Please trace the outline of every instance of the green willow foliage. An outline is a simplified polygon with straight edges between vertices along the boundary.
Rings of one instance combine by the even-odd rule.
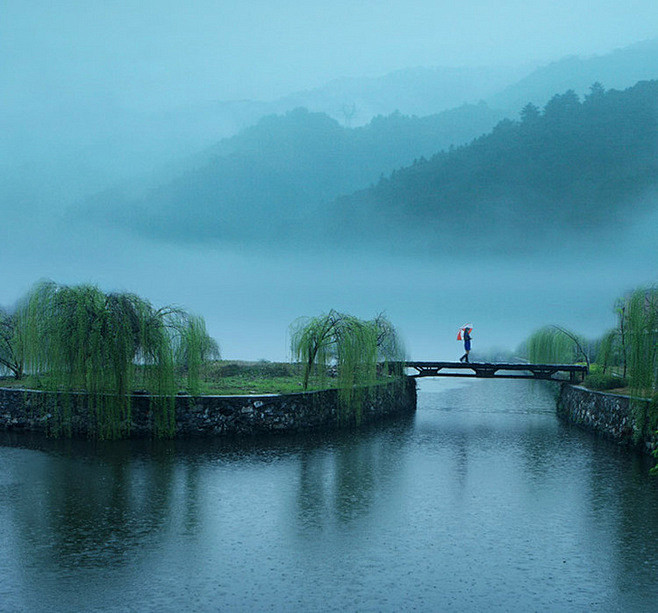
[[[372,320],[366,321],[332,310],[328,313],[312,318],[300,318],[291,325],[291,346],[293,357],[305,365],[303,387],[307,390],[310,375],[314,372],[325,378],[329,365],[335,365],[337,373],[340,404],[347,414],[341,415],[340,419],[346,419],[350,414],[354,416],[356,423],[360,422],[362,404],[365,387],[376,382],[378,373],[378,365],[383,373],[390,363],[397,363],[404,360],[404,349],[393,325],[382,314]],[[400,375],[402,371],[400,367],[396,374]]]
[[[526,340],[526,353],[529,361],[535,363],[569,364],[573,363],[578,356],[577,344],[574,340],[575,336],[571,332],[560,329],[553,326],[547,326],[536,331]]]
[[[647,289],[643,288],[635,291],[626,299],[622,317],[625,330],[625,352],[627,361],[629,382],[632,397],[636,399],[645,398],[651,399],[649,405],[643,402],[633,402],[639,437],[643,433],[645,426],[655,431],[658,427],[658,353],[658,290],[654,288]]]
[[[617,327],[607,332],[599,341],[596,361],[603,373],[614,368],[623,379],[627,378],[632,400],[631,404],[636,424],[635,438],[641,438],[647,429],[655,431],[658,427],[658,393],[656,389],[658,382],[658,288],[639,288],[625,297],[618,300],[615,308],[618,319]]]
[[[638,288],[625,297],[618,300],[615,308],[618,318],[618,326],[608,332],[598,341],[596,362],[604,376],[609,369],[616,376],[621,375],[620,383],[627,379],[631,397],[631,407],[635,421],[635,437],[638,441],[649,432],[658,430],[658,287]],[[527,355],[533,361],[573,360],[576,349],[582,353],[583,344],[573,333],[560,334],[560,330],[554,327],[546,327],[534,333],[527,342]],[[651,471],[658,475],[658,466]],[[653,454],[658,458],[658,452]]]
[[[174,398],[178,387],[174,369],[178,364],[186,369],[188,386],[194,388],[198,383],[200,363],[218,351],[216,343],[208,337],[203,320],[188,315],[180,309],[169,307],[156,309],[147,301],[131,293],[105,293],[93,285],[61,286],[49,281],[37,284],[21,302],[17,311],[17,327],[20,338],[20,352],[23,358],[26,372],[40,376],[46,389],[63,393],[58,408],[64,434],[70,434],[70,412],[73,401],[80,401],[81,396],[71,392],[83,392],[88,408],[95,416],[97,438],[118,438],[129,434],[131,422],[131,392],[138,386],[153,394],[151,401],[156,433],[160,436],[171,436],[174,430]]]
[[[219,358],[219,348],[215,340],[208,335],[203,317],[185,315],[184,320],[184,325],[178,327],[180,333],[177,340],[176,349],[177,362],[185,368],[187,373],[187,388],[190,393],[195,394],[199,392],[201,376],[201,367],[209,358]]]
[[[622,349],[620,341],[621,336],[617,330],[611,330],[600,339],[597,349],[596,364],[600,366],[602,374],[606,374],[610,367],[617,364],[621,361]]]

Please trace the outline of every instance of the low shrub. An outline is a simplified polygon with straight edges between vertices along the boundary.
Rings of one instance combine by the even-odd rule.
[[[258,376],[271,377],[288,377],[298,375],[301,373],[301,367],[297,365],[288,363],[260,361],[252,366],[252,373]]]
[[[264,378],[284,378],[288,377],[301,376],[303,369],[302,365],[287,363],[262,361],[256,362],[234,361],[216,361],[208,363],[203,367],[202,376],[206,381],[219,382],[223,379],[229,377]]]
[[[592,372],[584,379],[583,385],[594,390],[606,390],[626,387],[628,383],[626,379],[610,374],[604,374],[601,372]]]

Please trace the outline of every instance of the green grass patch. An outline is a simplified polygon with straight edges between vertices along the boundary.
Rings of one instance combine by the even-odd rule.
[[[257,362],[218,360],[202,365],[200,372],[200,380],[198,384],[198,395],[247,395],[303,393],[304,366],[300,364],[261,361]],[[47,376],[37,376],[31,375],[18,380],[10,377],[0,377],[0,387],[23,389],[52,389]],[[330,368],[325,376],[311,375],[309,379],[308,391],[337,388],[338,379]],[[177,372],[180,381],[185,382],[185,372]],[[181,384],[179,393],[187,393],[185,386]],[[381,382],[389,381],[389,377],[382,377]],[[134,391],[142,391],[138,386]],[[141,380],[137,375],[136,380]]]
[[[298,364],[262,361],[258,362],[232,361],[221,360],[208,363],[201,367],[198,394],[204,395],[285,394],[303,392],[304,367]],[[18,380],[10,377],[0,377],[0,387],[23,389],[50,389],[47,376],[37,376],[31,375]],[[321,377],[316,375],[310,377],[308,389],[315,390],[336,388],[337,378],[328,376]],[[182,382],[185,378],[183,373],[178,373]],[[182,385],[179,392],[187,392]]]
[[[202,382],[200,388],[200,395],[243,395],[266,394],[278,394],[299,393],[304,391],[301,377],[274,377],[264,378],[236,375],[212,382]],[[309,390],[327,389],[335,387],[335,381],[330,379],[321,380],[310,380]]]
[[[200,393],[208,395],[278,394],[283,393],[293,393],[303,391],[303,367],[298,364],[262,361],[254,362],[221,360],[207,363],[201,369]],[[334,386],[334,380],[326,377],[322,378],[315,376],[309,389],[324,389]]]
[[[0,377],[0,387],[5,388],[30,389],[44,389],[44,379],[36,376],[25,376],[19,380],[18,380],[13,377],[5,376],[7,377]]]
[[[587,376],[583,382],[584,386],[590,389],[600,391],[624,388],[628,387],[625,379],[610,374],[594,373]]]

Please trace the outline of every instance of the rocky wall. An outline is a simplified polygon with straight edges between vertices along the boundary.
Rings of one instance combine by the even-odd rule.
[[[275,431],[291,431],[352,426],[358,423],[371,423],[390,415],[416,411],[416,384],[414,379],[406,378],[401,381],[364,388],[362,405],[356,413],[346,410],[339,401],[337,390],[330,390],[280,395],[238,396],[195,396],[177,395],[175,401],[175,437],[233,434],[246,434]],[[70,430],[73,436],[85,437],[94,431],[93,412],[88,409],[85,394],[67,396],[38,391],[0,388],[0,429],[38,431],[50,434]],[[131,437],[152,436],[154,428],[150,397],[146,395],[133,395],[132,399],[131,422]],[[64,424],[59,409],[63,402],[68,402]]]
[[[641,447],[649,453],[658,446],[658,438],[655,433],[643,424],[638,424],[632,411],[629,397],[602,392],[592,391],[580,386],[576,386],[564,383],[561,387],[557,403],[557,411],[559,416],[570,422],[628,446]],[[648,401],[640,400],[639,411],[645,411],[648,407]]]

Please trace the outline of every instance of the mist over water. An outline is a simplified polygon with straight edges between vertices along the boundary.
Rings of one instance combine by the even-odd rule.
[[[657,261],[655,246],[647,235],[631,228],[624,240],[604,243],[596,254],[588,248],[566,252],[557,244],[554,253],[483,256],[466,241],[463,253],[449,256],[382,254],[355,245],[347,250],[319,251],[261,248],[256,240],[246,245],[223,249],[206,245],[184,246],[143,239],[116,229],[80,227],[60,220],[16,216],[21,232],[6,224],[1,231],[0,257],[3,278],[2,303],[10,305],[39,278],[50,278],[62,283],[93,282],[108,290],[128,290],[145,296],[156,305],[177,304],[205,317],[211,334],[219,340],[225,358],[283,360],[288,359],[288,325],[299,316],[317,314],[333,308],[369,318],[382,311],[398,326],[412,359],[453,359],[462,353],[455,339],[457,328],[467,321],[474,323],[474,353],[499,349],[513,350],[536,328],[549,323],[563,325],[593,338],[614,325],[613,303],[625,290],[654,281]],[[656,220],[641,218],[637,225],[644,227]]]

